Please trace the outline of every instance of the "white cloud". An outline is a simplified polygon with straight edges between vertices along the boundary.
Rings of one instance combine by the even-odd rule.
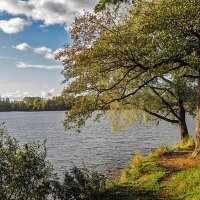
[[[49,93],[53,93],[55,90],[53,87],[50,91],[49,89]]]
[[[64,29],[66,32],[69,32],[69,26],[65,26]]]
[[[26,25],[27,26],[31,24],[31,22],[29,21],[27,21],[21,18],[17,17],[18,18],[13,18],[9,20],[0,20],[0,30],[4,32],[5,33],[9,34],[13,34],[23,31]],[[1,2],[0,4],[1,6]]]
[[[52,96],[53,96],[54,91],[55,91],[53,87],[52,89],[51,89],[48,91],[42,91],[40,95],[42,98],[48,98]]]
[[[54,55],[52,50],[49,48],[42,46],[44,47],[35,48],[33,49],[35,53],[43,55],[45,58],[50,59],[54,59]]]
[[[55,60],[55,56],[54,55],[63,49],[60,48],[58,49],[53,52],[54,51],[50,48],[44,46],[40,47],[35,47],[37,48],[32,47],[26,43],[25,42],[20,44],[19,44],[15,46],[10,46],[13,48],[18,50],[25,51],[28,49],[32,49],[34,53],[42,55],[47,59],[50,59]]]
[[[27,95],[24,94],[20,91],[14,91],[16,92],[11,92],[3,94],[2,97],[7,98],[7,97],[11,100],[18,100],[22,99]]]
[[[25,97],[34,97],[38,96],[42,98],[49,98],[55,96],[55,89],[53,88],[49,90],[48,89],[46,90],[38,91],[37,93],[31,94],[29,92],[25,91],[26,92],[18,91],[17,91],[6,93],[2,95],[1,96],[5,98],[7,97],[11,100],[20,100],[24,98]]]
[[[23,62],[22,63],[21,61],[17,63],[17,67],[20,68],[37,68],[41,69],[54,70],[63,69],[63,66],[59,65],[36,65],[30,64]]]
[[[35,21],[42,20],[45,26],[47,26],[57,24],[61,24],[65,26],[67,25],[65,24],[70,24],[73,19],[74,15],[74,13],[78,12],[80,13],[84,11],[82,10],[87,10],[91,11],[94,7],[98,0],[44,0],[28,0],[24,1],[20,0],[0,0],[0,13],[6,12],[14,16],[23,15]]]
[[[22,43],[15,46],[13,46],[11,47],[19,50],[24,51],[25,51],[29,48],[31,47],[26,43]]]
[[[62,48],[58,48],[58,49],[54,51],[54,55],[59,53],[60,52],[64,50]]]

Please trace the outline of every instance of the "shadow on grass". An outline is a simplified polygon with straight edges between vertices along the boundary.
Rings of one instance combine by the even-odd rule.
[[[147,190],[133,186],[129,184],[123,184],[121,185],[115,185],[109,188],[105,191],[104,192],[101,197],[102,200],[157,200],[162,199],[158,197],[155,191]]]

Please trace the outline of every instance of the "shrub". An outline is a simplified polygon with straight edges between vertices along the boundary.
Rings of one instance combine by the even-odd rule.
[[[0,199],[5,200],[14,200],[18,199],[23,200],[31,200],[35,199],[40,200],[46,199],[51,192],[51,182],[54,178],[52,166],[45,160],[46,156],[46,149],[44,143],[40,145],[33,142],[30,142],[24,145],[20,146],[16,139],[8,136],[2,127],[0,130],[0,189]]]
[[[51,164],[46,160],[46,149],[45,142],[41,144],[37,144],[36,142],[29,142],[23,145],[19,145],[18,141],[12,137],[7,134],[4,128],[0,127],[0,199],[5,200],[45,200],[51,197],[55,200],[77,200],[96,199],[100,199],[101,192],[105,189],[106,180],[105,176],[96,172],[90,172],[86,169],[79,169],[75,166],[70,172],[66,172],[63,183],[61,183],[57,177],[53,172],[53,168]]]
[[[60,181],[55,181],[54,184],[54,199],[65,200],[89,200],[96,199],[94,200],[102,199],[101,197],[101,193],[105,190],[106,180],[105,176],[96,172],[90,172],[86,169],[80,169],[76,167],[75,167],[70,171],[72,172],[65,172],[65,177],[63,183],[58,182]]]

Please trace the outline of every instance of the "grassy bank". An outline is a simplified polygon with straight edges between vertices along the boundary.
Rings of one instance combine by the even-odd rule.
[[[183,144],[174,148],[172,148],[165,146],[159,146],[156,150],[152,152],[147,156],[143,157],[139,154],[135,155],[121,172],[120,176],[109,184],[106,190],[103,195],[102,199],[106,199],[135,200],[133,199],[148,200],[164,199],[175,200],[200,200],[200,158],[191,158],[191,153],[194,147],[194,143],[191,138]]]

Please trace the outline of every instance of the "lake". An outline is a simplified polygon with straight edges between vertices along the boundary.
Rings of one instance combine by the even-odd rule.
[[[144,125],[138,123],[124,131],[112,133],[110,129],[109,120],[105,118],[100,121],[102,122],[95,123],[91,120],[88,120],[85,126],[80,133],[70,130],[65,131],[62,124],[65,114],[64,112],[2,112],[0,115],[0,122],[5,122],[8,130],[12,135],[16,136],[20,143],[23,143],[33,139],[40,142],[47,139],[47,158],[53,163],[54,167],[59,175],[63,174],[64,170],[69,170],[74,165],[81,167],[81,166],[85,166],[91,169],[98,170],[111,170],[123,167],[134,153],[140,152],[144,155],[148,154],[152,149],[156,148],[157,145],[162,144],[174,145],[178,143],[180,137],[178,128],[167,123],[162,122],[157,128],[150,124]],[[195,120],[189,117],[187,120],[190,133],[194,133],[195,127]]]

